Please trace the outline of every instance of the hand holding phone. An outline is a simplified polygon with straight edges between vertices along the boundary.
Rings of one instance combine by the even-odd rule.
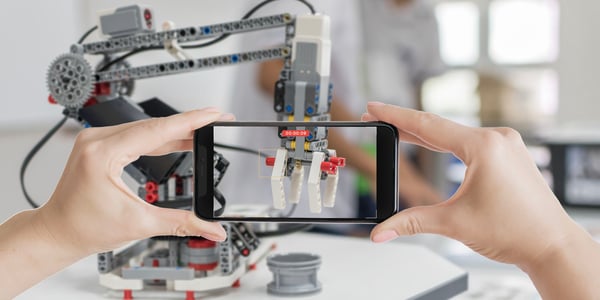
[[[379,122],[216,122],[197,130],[194,137],[195,165],[195,193],[194,210],[197,216],[204,219],[226,221],[318,222],[357,223],[378,223],[397,212],[397,155],[398,135],[395,127]],[[355,199],[336,192],[355,189],[356,181],[350,179],[352,174],[345,165],[354,163],[337,156],[335,149],[328,149],[326,136],[330,128],[346,131],[364,141],[371,140],[377,172],[377,187],[373,189],[373,212],[359,215]],[[223,177],[222,164],[222,157],[227,161],[227,174]]]

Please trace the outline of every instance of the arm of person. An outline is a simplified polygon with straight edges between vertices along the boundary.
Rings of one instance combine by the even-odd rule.
[[[399,193],[406,202],[405,204],[409,206],[420,205],[426,205],[440,202],[442,198],[425,180],[418,171],[402,152],[399,156]],[[376,159],[351,142],[340,131],[330,128],[328,138],[329,144],[331,148],[336,149],[338,155],[346,157],[349,165],[365,176],[370,179],[372,188],[376,186],[375,182],[376,176]],[[272,60],[260,64],[257,79],[261,90],[268,94],[274,94],[274,84],[279,78],[279,73],[283,67],[283,61],[279,60]],[[346,107],[341,100],[334,96],[330,111],[332,120],[345,121],[351,121],[360,119]]]
[[[600,295],[600,245],[568,216],[538,170],[518,133],[510,128],[472,128],[449,121],[432,114],[405,109],[380,103],[369,103],[367,114],[363,115],[363,120],[380,120],[396,125],[404,140],[438,151],[452,153],[466,164],[467,169],[463,183],[454,195],[446,201],[435,205],[407,209],[376,226],[371,233],[372,240],[376,242],[388,241],[398,236],[425,233],[441,234],[460,241],[484,256],[502,262],[515,264],[528,274],[544,299],[591,299]]]
[[[123,168],[142,155],[159,155],[172,152],[192,150],[192,131],[216,120],[232,120],[231,115],[223,115],[215,109],[205,109],[172,116],[129,123],[117,126],[85,129],[78,136],[60,180],[48,202],[38,209],[20,212],[0,225],[0,299],[10,299],[48,276],[86,256],[115,249],[132,241],[162,235],[189,236],[200,236],[220,242],[227,237],[221,225],[200,220],[191,211],[160,208],[149,204],[130,191],[121,178]]]

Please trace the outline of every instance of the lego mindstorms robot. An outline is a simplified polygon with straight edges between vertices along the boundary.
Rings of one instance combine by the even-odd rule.
[[[137,5],[124,7],[99,14],[99,25],[89,31],[65,54],[58,56],[50,65],[47,76],[47,83],[50,93],[49,102],[63,106],[65,117],[29,154],[21,170],[22,181],[29,160],[53,133],[69,118],[75,119],[85,127],[108,126],[148,118],[172,115],[178,112],[157,98],[134,104],[130,97],[137,80],[198,71],[244,63],[278,59],[284,60],[284,67],[275,87],[274,106],[278,121],[329,121],[332,88],[329,82],[329,69],[331,51],[328,16],[315,14],[311,5],[302,0],[311,10],[313,14],[296,16],[285,13],[262,17],[250,18],[255,11],[273,0],[267,0],[260,3],[240,20],[210,25],[177,28],[170,22],[164,22],[162,31],[156,31],[157,22],[151,8]],[[209,291],[238,285],[240,277],[268,253],[273,246],[264,244],[246,223],[223,224],[229,236],[225,242],[217,243],[194,237],[157,237],[138,242],[118,252],[106,252],[98,255],[98,267],[101,285],[121,293],[124,299],[132,299],[134,291],[138,296],[147,293],[186,293],[187,299],[193,299],[195,292]],[[286,128],[275,157],[267,157],[266,164],[273,167],[271,182],[274,209],[284,209],[287,201],[283,186],[283,180],[291,180],[290,203],[298,203],[305,165],[322,171],[310,173],[308,180],[310,212],[319,213],[322,205],[333,206],[338,178],[338,167],[344,167],[345,159],[335,156],[335,151],[328,148],[326,128],[309,128]],[[139,197],[152,204],[163,207],[189,209],[192,201],[192,153],[174,153],[158,157],[142,157],[124,169],[139,185]],[[277,27],[286,27],[283,46],[202,58],[192,58],[185,49],[201,48],[217,43],[231,35]],[[139,53],[153,50],[165,50],[174,57],[175,61],[132,67],[125,59]],[[216,153],[214,158],[215,190],[230,164],[223,155]],[[105,40],[84,43],[85,38],[96,29],[100,29]],[[84,55],[99,55],[103,58],[94,69]],[[319,186],[321,181],[325,181],[328,188],[322,200]],[[225,207],[225,196],[216,192],[215,200]],[[29,197],[23,184],[23,190],[30,204],[36,205]]]

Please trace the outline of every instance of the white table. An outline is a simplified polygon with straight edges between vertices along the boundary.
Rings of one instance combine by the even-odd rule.
[[[272,279],[272,275],[263,259],[256,269],[241,278],[241,287],[227,289],[212,294],[196,296],[196,299],[377,299],[447,299],[466,290],[468,277],[466,272],[424,247],[400,243],[374,244],[365,239],[303,233],[274,238],[277,247],[273,253],[301,252],[310,252],[322,256],[322,265],[317,275],[323,287],[321,292],[309,296],[299,297],[279,297],[266,294],[266,286]],[[16,298],[21,300],[30,299],[106,299],[111,296],[119,297],[120,294],[110,293],[98,284],[98,275],[96,269],[96,257],[92,256],[81,261],[47,279]],[[185,294],[177,295],[180,299],[185,299]],[[146,299],[136,296],[134,291],[134,299]]]

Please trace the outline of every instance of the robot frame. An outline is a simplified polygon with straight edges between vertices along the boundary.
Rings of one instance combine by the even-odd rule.
[[[71,46],[70,53],[61,55],[52,62],[48,70],[47,83],[50,92],[49,101],[63,106],[65,115],[78,121],[85,126],[106,126],[153,117],[162,117],[178,112],[157,98],[134,104],[129,99],[135,80],[197,71],[248,62],[283,59],[285,63],[275,87],[274,108],[280,121],[328,121],[333,89],[329,81],[331,47],[328,16],[315,14],[295,16],[286,13],[264,17],[248,18],[256,9],[270,1],[263,1],[241,20],[197,27],[176,28],[168,21],[163,26],[164,31],[157,31],[153,9],[137,5],[123,7],[99,14],[99,27],[106,40],[87,43],[79,42]],[[274,246],[262,243],[250,227],[243,223],[223,224],[229,236],[225,242],[217,243],[195,237],[157,237],[140,241],[117,253],[112,251],[98,254],[98,267],[101,285],[116,291],[122,291],[123,299],[132,299],[134,290],[140,297],[147,293],[186,293],[186,299],[194,299],[194,293],[214,290],[238,285],[240,277],[255,266]],[[271,183],[274,209],[284,209],[287,203],[282,181],[288,176],[291,181],[290,203],[299,202],[305,166],[311,166],[308,178],[309,207],[312,212],[319,213],[322,206],[333,207],[338,179],[338,168],[345,166],[345,159],[336,156],[335,150],[328,149],[327,130],[321,127],[293,128],[281,127],[279,134],[281,145],[274,157],[267,158],[265,163],[273,168]],[[159,157],[142,157],[124,170],[141,185],[137,194],[148,202],[158,206],[185,209],[190,207],[192,200],[192,155],[188,153],[175,153]],[[196,59],[186,53],[184,49],[201,47],[213,44],[233,34],[286,26],[284,46]],[[130,66],[125,59],[142,51],[164,49],[174,57],[175,61],[134,67]],[[220,154],[216,152],[214,161],[215,197],[224,210],[225,197],[216,189],[230,163]],[[94,70],[83,55],[103,55],[104,58]],[[327,190],[321,200],[320,181],[326,181]],[[211,38],[205,44],[179,45]]]

